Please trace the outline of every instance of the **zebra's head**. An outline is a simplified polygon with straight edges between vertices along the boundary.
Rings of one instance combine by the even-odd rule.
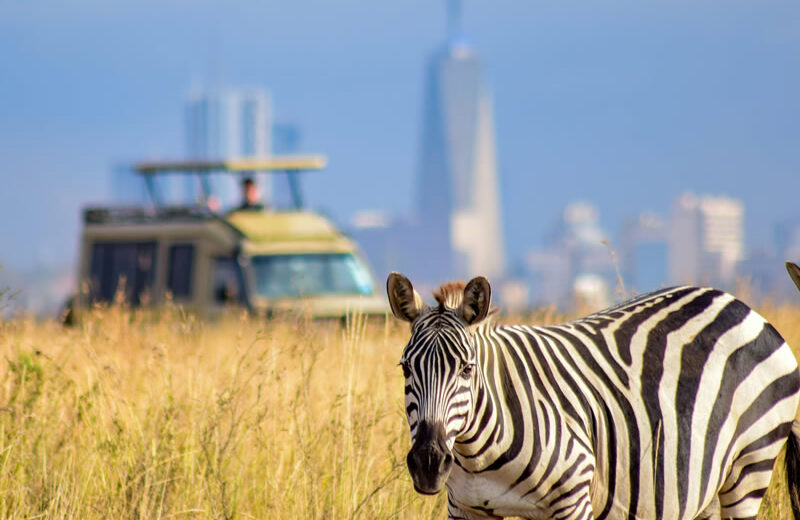
[[[387,292],[394,317],[411,323],[411,337],[403,352],[400,362],[405,378],[405,404],[411,434],[412,446],[407,458],[408,467],[417,491],[424,494],[436,494],[442,489],[449,475],[453,462],[452,448],[457,437],[468,425],[474,411],[473,400],[478,370],[474,370],[477,360],[476,355],[474,327],[489,314],[491,290],[488,281],[482,277],[475,278],[467,284],[446,284],[435,295],[438,306],[427,306],[406,277],[398,273],[391,273],[387,280]]]

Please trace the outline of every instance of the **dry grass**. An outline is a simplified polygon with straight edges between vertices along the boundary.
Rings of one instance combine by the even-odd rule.
[[[355,321],[344,328],[337,325],[296,322],[259,322],[245,315],[233,315],[213,324],[202,323],[171,307],[154,316],[116,308],[91,313],[74,330],[23,319],[0,323],[0,381],[0,518],[160,519],[175,518],[446,518],[446,498],[426,498],[415,495],[403,462],[409,443],[403,407],[402,375],[396,365],[407,331],[402,325]],[[800,346],[800,309],[766,308],[765,313],[788,338]],[[764,518],[789,518],[779,488],[771,496]],[[535,318],[539,323],[559,318],[545,312]]]
[[[0,325],[0,351],[6,358],[0,402],[0,518],[428,518],[442,508],[442,500],[423,500],[410,489],[404,463],[408,442],[402,405],[402,379],[397,368],[399,334],[392,328],[355,322],[347,326],[255,322],[246,316],[231,317],[213,325],[203,324],[172,309],[155,318],[116,309],[95,313],[74,330],[64,330],[53,324],[21,320]]]

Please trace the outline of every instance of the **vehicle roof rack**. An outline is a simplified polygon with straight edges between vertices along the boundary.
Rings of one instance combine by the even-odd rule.
[[[298,209],[303,207],[303,200],[296,174],[303,171],[314,171],[323,169],[327,164],[327,158],[323,155],[272,155],[270,156],[236,157],[221,159],[191,159],[142,161],[134,165],[134,170],[144,176],[148,191],[152,200],[156,203],[155,191],[152,181],[153,175],[170,174],[188,174],[202,176],[213,174],[226,173],[247,175],[259,172],[286,172],[294,207]],[[207,182],[202,182],[206,199],[210,194]]]
[[[327,157],[320,155],[290,155],[280,156],[230,158],[224,159],[189,159],[179,160],[145,161],[137,163],[134,168],[139,173],[145,175],[168,173],[208,174],[229,172],[234,173],[251,173],[257,171],[278,171],[291,172],[310,171],[323,169],[327,163]]]

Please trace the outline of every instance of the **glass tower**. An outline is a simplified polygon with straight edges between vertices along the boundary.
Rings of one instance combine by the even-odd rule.
[[[464,37],[460,27],[460,1],[450,0],[448,4],[448,35],[446,43],[433,54],[428,65],[426,76],[421,152],[417,188],[418,213],[425,243],[425,254],[428,267],[420,268],[420,275],[429,280],[443,280],[481,275],[496,279],[504,273],[504,244],[502,230],[491,95],[484,79],[480,58]]]

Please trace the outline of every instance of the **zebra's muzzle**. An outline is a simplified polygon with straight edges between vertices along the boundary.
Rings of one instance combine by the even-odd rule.
[[[418,425],[414,443],[407,457],[407,464],[416,491],[422,494],[433,495],[441,491],[450,473],[453,462],[453,456],[446,444],[446,434],[442,423],[434,426],[424,421]]]

